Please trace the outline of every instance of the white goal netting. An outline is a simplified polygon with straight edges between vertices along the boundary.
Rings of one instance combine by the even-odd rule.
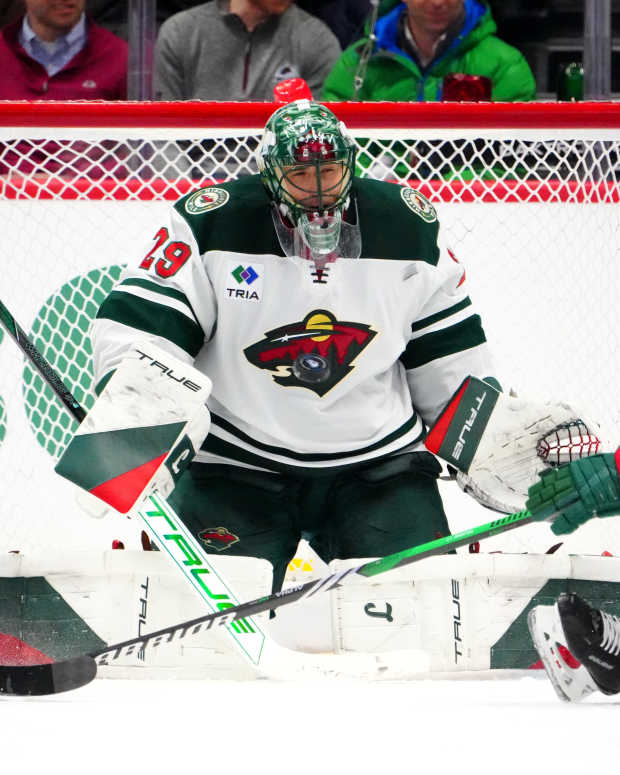
[[[417,187],[433,201],[453,252],[466,267],[472,297],[481,312],[502,383],[522,394],[570,401],[600,423],[610,446],[620,443],[618,290],[620,286],[620,184],[620,105],[427,105],[349,104],[334,107],[347,123],[359,145],[358,172]],[[267,104],[160,103],[156,104],[0,103],[0,207],[3,238],[0,297],[87,410],[92,405],[89,325],[124,264],[136,260],[143,245],[156,234],[162,213],[177,197],[196,187],[255,172],[256,137],[274,106]],[[85,515],[69,485],[54,475],[53,466],[76,424],[26,362],[6,333],[0,331],[0,551],[44,552],[60,546],[75,549],[109,548],[110,537],[122,538],[130,548],[140,545],[134,525],[121,516],[95,521]]]

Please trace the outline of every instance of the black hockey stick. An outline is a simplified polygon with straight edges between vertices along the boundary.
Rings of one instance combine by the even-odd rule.
[[[85,411],[67,388],[65,384],[32,342],[17,322],[4,303],[0,299],[0,320],[9,334],[49,386],[79,423],[87,416]]]
[[[53,694],[81,687],[92,681],[96,674],[98,665],[109,665],[121,656],[129,656],[146,647],[154,647],[211,629],[214,625],[221,626],[261,612],[274,609],[340,586],[345,577],[354,574],[371,577],[435,555],[439,555],[461,546],[531,523],[533,518],[529,511],[522,511],[444,538],[440,538],[328,576],[214,613],[207,614],[136,638],[114,644],[78,657],[53,663],[24,666],[0,666],[0,694],[21,696]]]

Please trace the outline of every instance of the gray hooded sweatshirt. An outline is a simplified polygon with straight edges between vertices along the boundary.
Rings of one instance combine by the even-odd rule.
[[[273,100],[273,88],[280,81],[293,77],[300,77],[306,80],[316,98],[320,93],[323,82],[341,52],[337,38],[322,21],[293,5],[281,15],[270,16],[250,33],[237,15],[228,12],[228,0],[213,0],[171,16],[161,26],[155,49],[155,95],[160,100]]]

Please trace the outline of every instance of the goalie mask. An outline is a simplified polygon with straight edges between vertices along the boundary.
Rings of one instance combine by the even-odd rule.
[[[355,145],[344,124],[329,110],[321,104],[307,100],[297,100],[276,110],[267,123],[257,154],[258,165],[263,183],[274,205],[274,222],[282,248],[287,255],[304,255],[303,245],[314,259],[333,254],[354,258],[360,257],[361,245],[358,225],[343,222],[343,214],[349,205],[349,197],[353,180],[356,150]]]

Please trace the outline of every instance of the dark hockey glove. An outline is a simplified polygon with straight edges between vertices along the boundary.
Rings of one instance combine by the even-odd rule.
[[[540,481],[530,487],[528,493],[527,508],[537,520],[548,519],[555,511],[560,513],[553,521],[551,528],[556,535],[570,533],[594,516],[602,517],[620,514],[620,478],[614,454],[604,453],[580,459],[553,469],[543,471],[540,475]]]

